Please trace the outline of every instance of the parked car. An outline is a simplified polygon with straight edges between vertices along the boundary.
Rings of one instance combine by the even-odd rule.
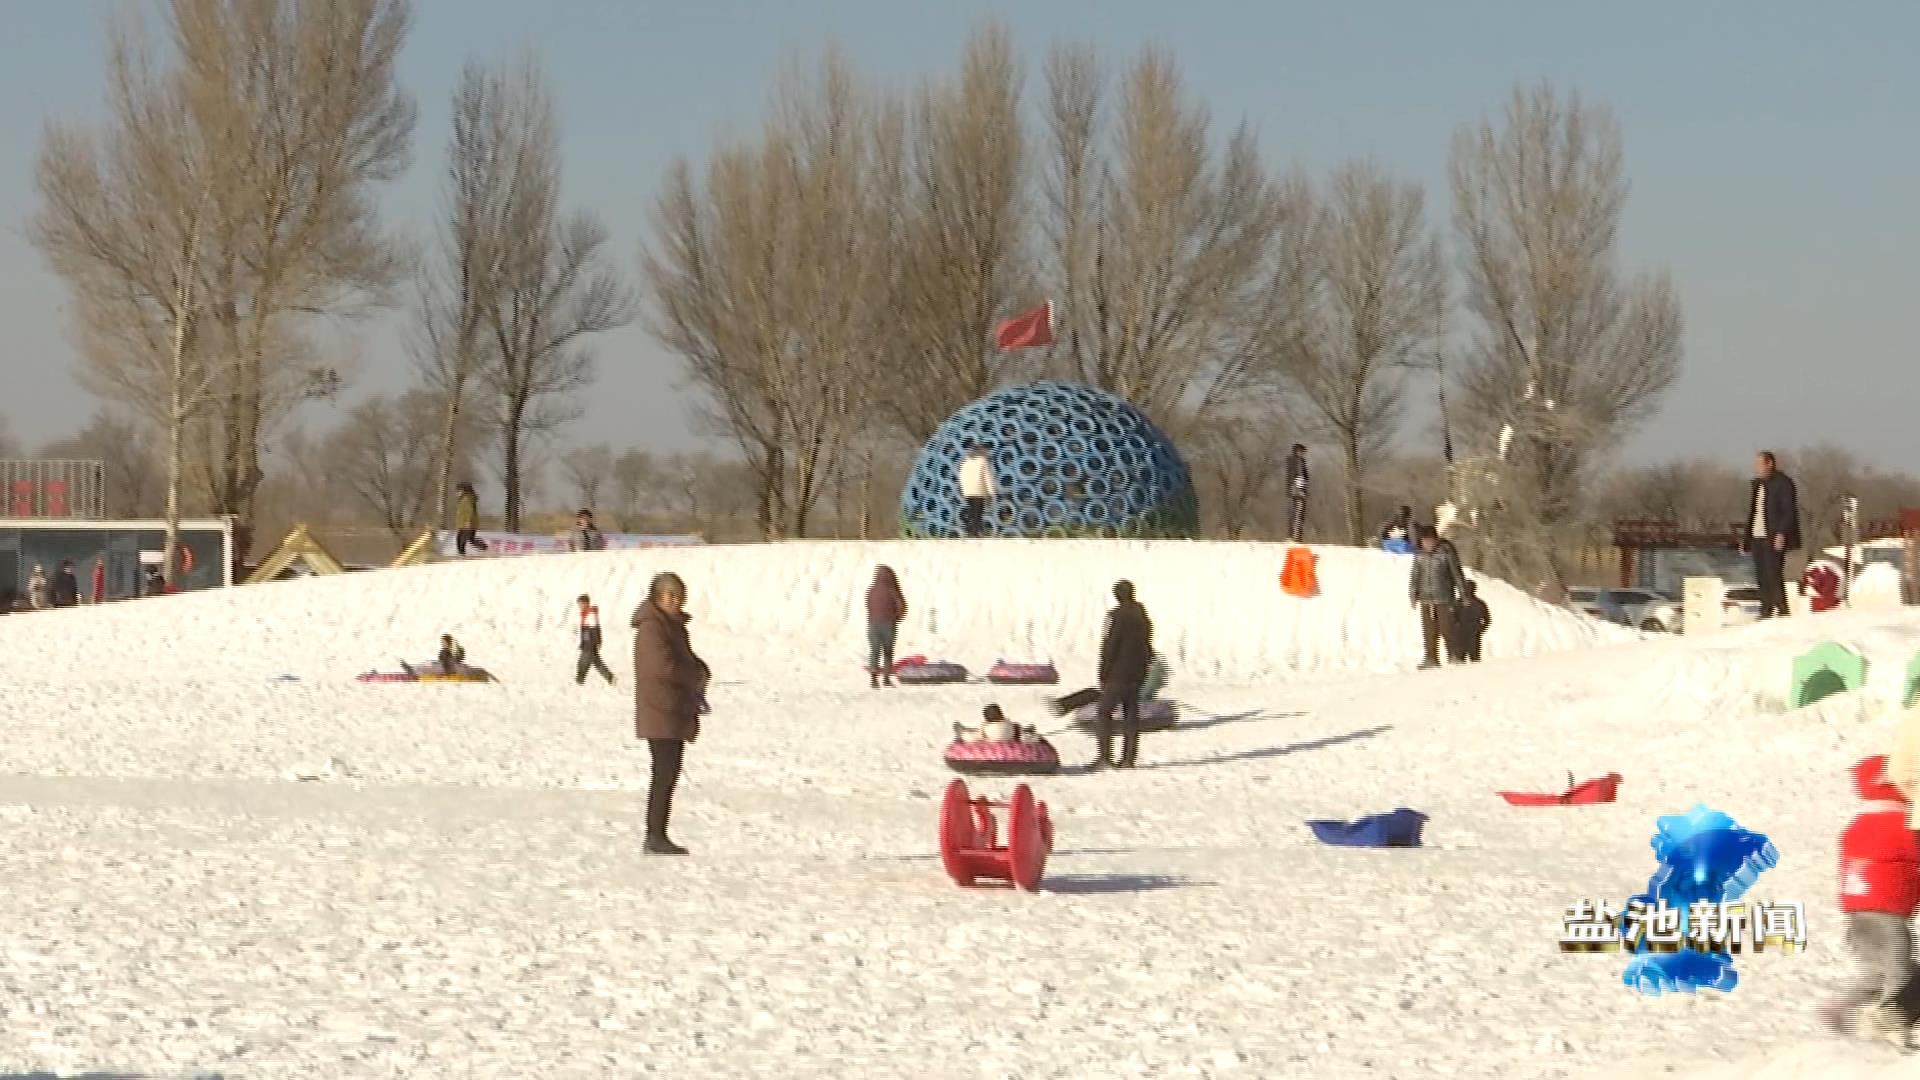
[[[1573,609],[1591,617],[1625,626],[1633,625],[1624,606],[1614,595],[1617,590],[1596,587],[1581,586],[1568,588],[1568,603]]]
[[[1624,610],[1628,624],[1646,632],[1678,633],[1682,624],[1682,604],[1675,598],[1650,589],[1613,589],[1608,591],[1613,599]]]
[[[1760,591],[1756,585],[1728,586],[1724,591],[1722,606],[1722,624],[1728,626],[1743,625],[1758,621],[1761,608]]]

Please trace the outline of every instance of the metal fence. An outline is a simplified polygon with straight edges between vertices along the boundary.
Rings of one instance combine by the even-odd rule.
[[[107,518],[104,463],[100,461],[74,460],[0,460],[0,517],[100,520]]]

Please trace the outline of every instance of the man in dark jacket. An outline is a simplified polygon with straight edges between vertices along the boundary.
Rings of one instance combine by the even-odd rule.
[[[1801,545],[1796,486],[1790,477],[1778,469],[1775,454],[1763,450],[1756,456],[1755,475],[1749,492],[1747,526],[1742,535],[1744,546],[1752,556],[1761,607],[1758,618],[1764,619],[1788,614],[1783,562],[1787,552],[1798,550]]]
[[[1135,768],[1139,737],[1139,699],[1152,659],[1152,626],[1144,607],[1136,601],[1132,582],[1121,579],[1112,590],[1118,603],[1108,613],[1101,643],[1098,676],[1100,688],[1097,717],[1100,767]],[[1112,756],[1112,719],[1117,706],[1122,716],[1122,751],[1117,763]]]
[[[1410,577],[1410,602],[1420,612],[1423,647],[1422,670],[1440,666],[1440,645],[1452,639],[1454,609],[1458,602],[1463,575],[1450,546],[1441,547],[1436,531],[1430,526],[1417,526],[1419,552],[1414,556]]]
[[[1295,442],[1286,461],[1286,479],[1291,511],[1289,537],[1294,542],[1299,542],[1303,539],[1309,484],[1309,473],[1306,458],[1306,445]]]
[[[579,618],[579,655],[576,670],[576,685],[582,685],[590,672],[597,671],[610,685],[617,681],[600,656],[602,644],[602,629],[598,608],[592,603],[589,594],[581,594],[577,599]]]
[[[79,586],[71,560],[63,560],[51,585],[50,594],[52,607],[59,608],[77,606],[79,599]]]
[[[573,529],[569,535],[569,550],[574,552],[603,551],[605,546],[604,536],[598,528],[591,510],[583,508],[577,513]]]

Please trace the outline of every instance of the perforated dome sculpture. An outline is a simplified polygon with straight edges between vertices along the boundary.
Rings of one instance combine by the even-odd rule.
[[[1118,397],[1081,385],[1039,382],[999,390],[962,408],[946,420],[919,451],[902,496],[902,533],[910,538],[962,536],[957,469],[970,443],[989,448],[998,495],[988,507],[988,535],[1035,537],[1100,536],[1189,539],[1198,532],[1198,507],[1188,468],[1170,440],[1141,411]]]

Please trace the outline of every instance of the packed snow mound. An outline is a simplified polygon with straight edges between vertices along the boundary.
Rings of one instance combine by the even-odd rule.
[[[1088,679],[1115,580],[1132,580],[1155,625],[1155,643],[1181,678],[1244,682],[1285,674],[1405,670],[1419,662],[1419,624],[1409,604],[1407,557],[1353,548],[1317,547],[1320,596],[1296,599],[1278,587],[1287,545],[1243,543],[988,540],[982,541],[804,542],[487,559],[292,581],[91,609],[43,613],[30,620],[0,620],[8,668],[54,674],[75,661],[74,636],[87,639],[85,663],[110,667],[144,663],[162,648],[179,670],[274,667],[343,676],[434,651],[440,633],[456,634],[474,661],[506,679],[527,668],[526,644],[572,632],[574,597],[590,593],[602,608],[611,656],[624,647],[626,621],[655,573],[672,569],[685,579],[700,646],[752,652],[767,676],[856,668],[865,662],[865,592],[877,564],[895,567],[910,605],[896,653],[953,660],[980,674],[996,660],[1054,659],[1068,682]],[[1492,618],[1484,654],[1496,660],[1631,641],[1639,635],[1533,599],[1502,582],[1479,578]]]

